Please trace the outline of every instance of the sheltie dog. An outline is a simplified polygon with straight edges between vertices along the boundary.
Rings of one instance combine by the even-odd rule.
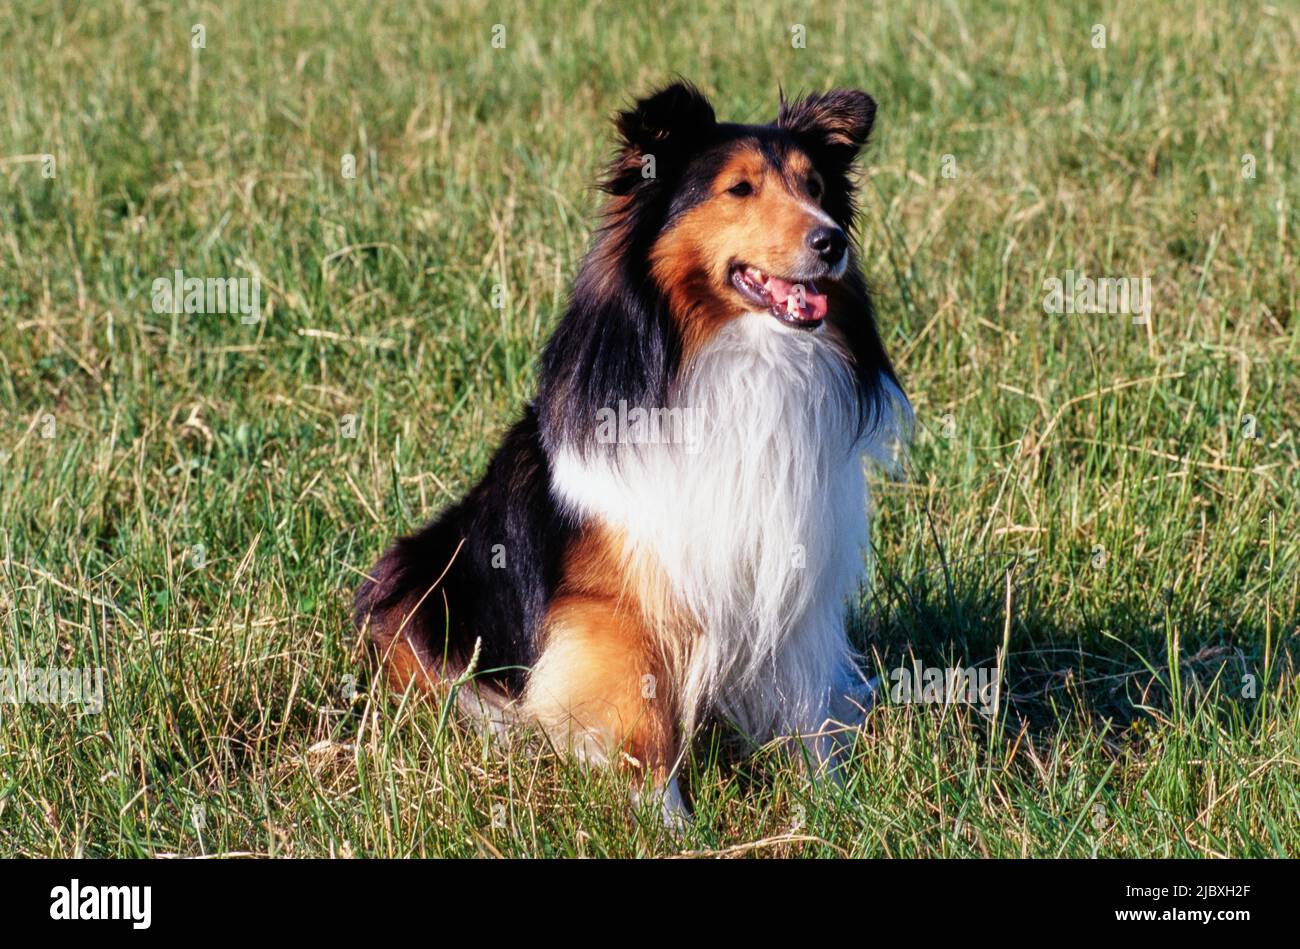
[[[852,718],[865,686],[845,629],[846,608],[860,592],[868,553],[866,457],[890,464],[910,427],[911,412],[876,328],[870,297],[849,236],[856,215],[852,166],[872,127],[876,103],[863,92],[842,89],[781,104],[776,122],[760,126],[718,122],[708,100],[691,85],[676,82],[618,115],[619,149],[605,177],[603,219],[578,273],[569,306],[541,355],[537,396],[505,436],[478,485],[423,530],[398,539],[378,562],[356,596],[356,620],[375,644],[394,688],[431,691],[474,674],[461,702],[497,720],[530,721],[583,760],[629,766],[658,794],[667,814],[685,812],[675,775],[681,751],[704,716],[728,720],[756,740],[796,735],[823,764],[836,756],[827,723]]]

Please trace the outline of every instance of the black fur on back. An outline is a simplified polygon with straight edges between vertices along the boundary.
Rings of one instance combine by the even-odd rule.
[[[477,638],[483,640],[477,669],[511,695],[521,690],[526,669],[536,658],[535,636],[559,577],[563,553],[577,525],[559,509],[550,496],[549,466],[539,438],[536,413],[531,406],[507,434],[481,481],[468,495],[419,532],[398,539],[383,556],[357,594],[355,619],[360,627],[367,621],[398,625],[405,621],[404,634],[426,666],[437,666],[444,657],[455,668],[467,663]]]

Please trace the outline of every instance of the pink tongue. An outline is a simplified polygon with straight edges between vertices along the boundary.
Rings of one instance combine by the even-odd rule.
[[[814,322],[822,320],[827,312],[827,298],[816,290],[815,286],[808,284],[795,284],[769,275],[764,284],[766,290],[772,297],[777,306],[785,309],[787,315],[803,321]]]

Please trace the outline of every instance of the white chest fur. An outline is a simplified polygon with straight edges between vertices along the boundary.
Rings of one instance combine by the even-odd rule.
[[[751,314],[729,323],[692,361],[659,427],[614,428],[623,440],[599,458],[562,450],[552,463],[556,498],[582,516],[593,516],[621,530],[637,557],[650,557],[664,574],[672,597],[695,618],[702,633],[682,658],[682,717],[690,724],[706,707],[714,707],[757,738],[819,727],[832,691],[852,674],[852,655],[843,628],[845,601],[857,591],[868,546],[868,501],[863,468],[864,454],[882,455],[896,435],[893,411],[883,411],[884,421],[859,438],[855,382],[851,368],[828,334],[785,329],[766,314]],[[890,385],[892,400],[905,412],[903,394]]]

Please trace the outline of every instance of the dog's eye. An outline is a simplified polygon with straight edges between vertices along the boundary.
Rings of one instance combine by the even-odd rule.
[[[815,177],[810,177],[807,184],[807,189],[810,196],[815,200],[820,199],[823,193],[823,186],[821,180]]]
[[[753,192],[753,186],[747,181],[742,180],[728,189],[728,193],[734,196],[741,197],[750,196]]]

